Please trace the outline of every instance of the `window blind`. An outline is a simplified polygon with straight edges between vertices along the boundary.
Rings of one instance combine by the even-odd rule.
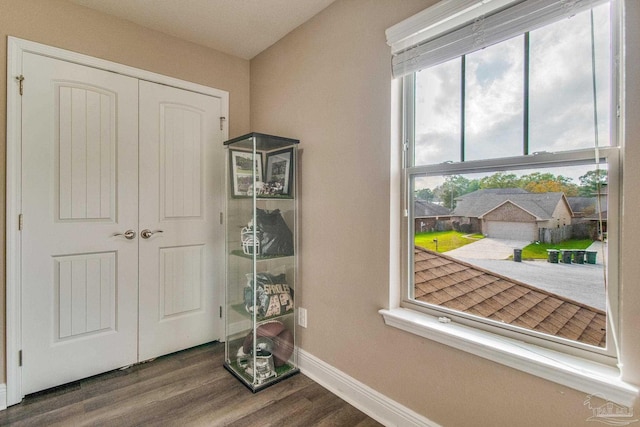
[[[535,29],[552,22],[568,18],[580,12],[591,8],[609,0],[445,0],[390,28],[386,31],[387,43],[392,47],[392,71],[394,79],[447,61],[497,43]]]

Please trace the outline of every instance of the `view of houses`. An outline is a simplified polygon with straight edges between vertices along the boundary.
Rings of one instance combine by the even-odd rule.
[[[420,301],[599,347],[606,346],[606,311],[605,278],[607,206],[606,172],[582,175],[580,185],[572,185],[570,179],[546,173],[547,182],[536,181],[503,173],[483,178],[485,187],[489,181],[506,186],[480,189],[479,180],[472,180],[459,176],[447,177],[443,184],[416,192],[414,211],[415,252],[414,257],[414,299]],[[569,262],[550,258],[545,247],[569,253]],[[585,251],[593,253],[592,263],[584,260]],[[514,251],[521,251],[523,259],[516,259]],[[447,244],[451,236],[455,236],[457,243]]]
[[[525,188],[514,187],[483,188],[465,192],[465,187],[444,191],[440,188],[440,201],[436,197],[437,191],[429,190],[426,194],[430,195],[429,200],[422,199],[418,190],[414,204],[415,232],[455,230],[467,233],[477,233],[494,238],[535,242],[556,243],[573,238],[588,238],[600,240],[602,233],[606,233],[607,203],[606,171],[598,179],[599,185],[589,182],[582,186],[566,186],[567,178],[549,176],[546,187],[526,184]],[[567,191],[539,191],[548,188],[561,189],[564,184]],[[453,177],[448,182],[459,181],[461,177]],[[492,176],[504,177],[506,174],[499,173]],[[536,191],[527,191],[528,186]]]

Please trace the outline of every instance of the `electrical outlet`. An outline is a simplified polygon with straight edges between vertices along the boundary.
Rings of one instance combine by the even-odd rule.
[[[307,327],[307,309],[305,308],[298,308],[298,325],[305,328]]]

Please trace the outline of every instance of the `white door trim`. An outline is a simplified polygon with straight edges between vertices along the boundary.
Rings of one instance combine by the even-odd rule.
[[[6,382],[7,389],[6,398],[7,406],[19,403],[22,399],[21,369],[19,365],[19,352],[21,348],[21,285],[20,267],[22,262],[21,255],[21,237],[18,224],[21,207],[21,101],[17,77],[21,75],[23,53],[29,52],[121,74],[136,78],[216,97],[221,98],[221,116],[228,118],[229,93],[224,91],[112,62],[10,36],[7,47],[7,142],[6,237]],[[228,126],[224,126],[223,138],[228,140]],[[28,90],[28,82],[25,81],[25,90]],[[225,296],[220,294],[222,302]]]

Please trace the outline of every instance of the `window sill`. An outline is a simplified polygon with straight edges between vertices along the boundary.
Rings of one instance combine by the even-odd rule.
[[[638,395],[638,388],[621,380],[619,369],[581,358],[557,352],[505,337],[500,337],[493,334],[455,323],[442,323],[435,317],[404,308],[395,308],[389,310],[383,309],[378,312],[384,317],[385,324],[487,359],[589,394],[597,394],[612,402],[631,407]]]

